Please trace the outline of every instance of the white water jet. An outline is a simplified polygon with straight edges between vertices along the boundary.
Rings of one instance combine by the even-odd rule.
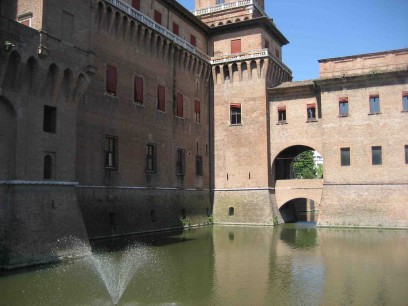
[[[140,243],[134,243],[125,247],[123,251],[111,252],[105,251],[93,252],[88,244],[74,237],[69,237],[58,240],[60,245],[53,251],[56,256],[66,252],[70,249],[75,254],[80,254],[84,256],[84,260],[90,268],[94,270],[104,284],[111,298],[114,305],[118,304],[121,297],[134,276],[138,273],[139,269],[151,260],[155,260],[154,253],[146,246]]]
[[[145,246],[138,244],[140,245],[134,245],[127,247],[119,257],[120,258],[112,258],[112,254],[108,253],[98,253],[90,255],[90,259],[97,272],[101,278],[114,304],[117,305],[126,288],[136,273],[147,261],[151,259],[151,256]]]

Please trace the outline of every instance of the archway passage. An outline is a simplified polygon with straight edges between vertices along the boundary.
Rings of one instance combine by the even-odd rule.
[[[275,180],[301,179],[321,179],[323,176],[323,160],[321,155],[311,147],[302,145],[298,145],[289,147],[279,153],[274,162],[275,172]]]
[[[16,119],[15,112],[10,102],[6,99],[0,96],[0,180],[7,180],[14,179],[15,171],[15,159],[16,125]]]
[[[311,199],[303,198],[297,198],[291,200],[287,202],[279,208],[280,213],[285,223],[306,222],[313,222],[313,223],[317,222],[318,212],[318,203]]]

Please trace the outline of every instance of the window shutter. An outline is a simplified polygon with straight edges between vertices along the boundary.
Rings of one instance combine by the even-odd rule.
[[[179,25],[177,23],[173,23],[173,32],[175,35],[179,35]]]
[[[348,98],[346,97],[343,97],[339,98],[339,100],[340,103],[344,102],[348,102]]]
[[[241,39],[237,39],[235,40],[231,40],[231,53],[240,53],[241,51]]]
[[[195,101],[195,113],[200,113],[200,101],[196,100]]]
[[[193,35],[190,36],[190,41],[191,45],[196,46],[196,37]]]
[[[140,10],[140,0],[132,0],[132,7],[136,9],[136,10]]]
[[[159,12],[155,10],[154,13],[154,21],[159,24],[161,24],[162,16],[163,15]]]
[[[183,95],[178,93],[177,96],[177,108],[176,115],[179,117],[183,117]]]
[[[163,111],[164,113],[165,109],[165,87],[160,85],[158,85],[158,110]]]
[[[143,92],[144,88],[143,83],[143,79],[139,77],[135,76],[135,81],[134,88],[135,92],[134,93],[134,99],[136,102],[143,103],[143,98],[144,94]]]
[[[108,65],[107,68],[107,87],[106,89],[108,93],[115,94],[116,96],[117,82],[117,68],[110,65]]]
[[[285,111],[286,110],[286,106],[279,106],[278,109],[278,111]]]
[[[404,91],[403,93],[402,91],[402,96],[404,97],[408,97],[408,91]]]
[[[236,103],[234,104],[230,104],[230,107],[235,108],[241,108],[241,104],[240,103]]]

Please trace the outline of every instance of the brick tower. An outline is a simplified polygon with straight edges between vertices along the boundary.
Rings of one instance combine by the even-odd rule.
[[[291,71],[281,61],[281,48],[289,42],[264,12],[264,3],[253,0],[243,1],[196,0],[197,9],[193,13],[213,28],[209,42],[214,86],[213,130],[214,148],[213,179],[215,221],[225,223],[241,223],[270,224],[274,222],[276,213],[270,175],[269,132],[269,121],[266,89],[282,82],[291,80]]]

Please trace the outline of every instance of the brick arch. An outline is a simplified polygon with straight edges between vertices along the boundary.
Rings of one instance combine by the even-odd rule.
[[[303,152],[311,150],[319,152],[323,157],[321,148],[315,144],[294,144],[292,145],[288,145],[284,147],[277,151],[278,152],[275,156],[271,156],[272,164],[272,171],[274,180],[289,179],[289,174],[290,176],[289,170],[290,164],[296,156]]]
[[[9,100],[2,96],[0,96],[0,180],[9,180],[15,178],[15,169],[16,147],[17,125],[16,114],[13,106]]]
[[[21,56],[19,52],[15,50],[10,54],[10,55],[8,59],[5,76],[4,79],[2,88],[13,90],[18,89],[18,78],[21,65]]]

